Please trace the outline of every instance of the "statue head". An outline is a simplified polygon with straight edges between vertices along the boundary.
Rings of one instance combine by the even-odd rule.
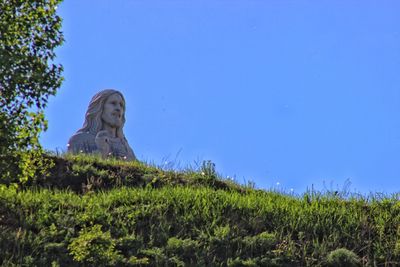
[[[120,138],[124,138],[123,127],[125,123],[125,100],[123,96],[119,91],[111,89],[107,89],[97,93],[92,99],[89,104],[87,111],[85,115],[85,120],[82,128],[78,130],[78,133],[82,132],[86,133],[90,133],[96,135],[99,131],[103,130],[104,124],[107,124],[113,128],[116,128],[116,136]]]

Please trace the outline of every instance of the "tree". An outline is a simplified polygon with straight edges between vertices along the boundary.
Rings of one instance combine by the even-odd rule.
[[[0,0],[0,177],[3,182],[12,181],[16,179],[25,180],[39,170],[43,162],[40,158],[42,151],[39,141],[39,134],[47,128],[47,122],[44,116],[44,109],[47,104],[49,96],[54,95],[61,84],[63,79],[61,75],[63,69],[61,65],[54,63],[55,55],[55,48],[61,45],[64,39],[61,30],[61,19],[55,11],[62,0]]]

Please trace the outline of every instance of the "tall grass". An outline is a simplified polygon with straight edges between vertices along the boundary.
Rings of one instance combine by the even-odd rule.
[[[65,172],[57,169],[65,178],[78,169],[80,174],[71,177],[86,177],[87,173],[100,176],[95,179],[110,179],[109,175],[120,179],[120,183],[106,185],[99,183],[97,188],[85,191],[68,189],[60,186],[46,188],[37,185],[23,189],[0,185],[0,263],[4,266],[92,266],[96,265],[107,266],[275,266],[400,266],[400,244],[399,240],[400,208],[397,195],[389,196],[368,196],[322,193],[311,191],[300,196],[246,188],[220,179],[212,166],[206,164],[197,171],[179,173],[164,171],[137,163],[128,163],[101,161],[85,157],[80,159],[64,159],[69,171]],[[144,179],[144,183],[127,183],[124,177],[115,176],[126,173]],[[150,181],[155,178],[163,180],[161,187]],[[151,180],[142,176],[153,175]]]

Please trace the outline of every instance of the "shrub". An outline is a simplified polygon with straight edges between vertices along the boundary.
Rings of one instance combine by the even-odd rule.
[[[353,252],[344,248],[340,248],[333,251],[328,254],[327,258],[327,262],[328,266],[337,267],[356,267],[361,266],[359,257]]]
[[[173,237],[168,240],[166,248],[167,252],[171,254],[172,255],[180,256],[181,259],[185,262],[191,262],[191,263],[195,262],[197,253],[199,248],[199,243],[189,238],[187,239],[179,239],[175,237]]]
[[[272,250],[275,246],[276,244],[276,240],[277,240],[274,234],[266,232],[263,232],[255,236],[247,236],[243,239],[244,247],[245,245],[245,249],[252,257],[252,255],[265,254]]]
[[[87,264],[113,265],[121,259],[121,257],[115,249],[115,241],[111,237],[110,231],[104,232],[101,229],[101,225],[96,224],[88,228],[83,228],[79,233],[79,237],[72,239],[72,241],[68,248],[75,261],[82,263]]]

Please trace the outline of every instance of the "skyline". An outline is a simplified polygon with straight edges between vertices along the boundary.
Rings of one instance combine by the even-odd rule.
[[[322,190],[324,181],[328,189],[342,188],[348,179],[352,184],[350,189],[364,193],[379,191],[390,193],[399,191],[400,157],[400,77],[397,71],[400,67],[400,19],[396,12],[400,4],[394,1],[366,1],[361,7],[357,1],[326,3],[307,1],[285,1],[279,2],[237,1],[232,4],[225,1],[194,1],[189,3],[182,1],[101,1],[92,6],[89,2],[69,1],[63,3],[58,10],[64,21],[63,26],[66,42],[57,52],[57,61],[64,65],[65,81],[56,96],[51,98],[46,113],[49,123],[49,130],[41,136],[41,141],[46,150],[65,149],[68,139],[81,127],[88,103],[95,93],[106,88],[115,88],[124,94],[127,104],[125,134],[132,148],[140,160],[161,165],[170,160],[183,167],[205,160],[215,162],[217,171],[225,177],[235,177],[239,183],[254,181],[258,188],[280,187],[299,193],[312,186]]]

